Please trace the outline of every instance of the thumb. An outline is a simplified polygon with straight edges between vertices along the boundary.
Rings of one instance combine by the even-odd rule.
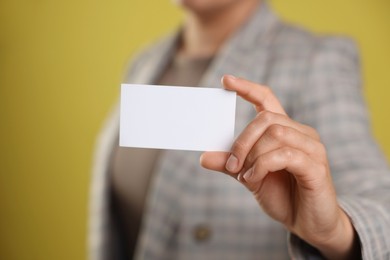
[[[205,152],[201,155],[200,160],[200,162],[201,166],[207,169],[221,172],[228,173],[225,167],[227,161],[230,154],[229,152]]]

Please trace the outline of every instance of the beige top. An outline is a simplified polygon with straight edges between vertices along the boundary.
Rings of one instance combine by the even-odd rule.
[[[113,211],[118,222],[118,227],[125,242],[128,257],[133,255],[141,222],[144,205],[148,187],[154,167],[159,155],[159,150],[154,149],[136,148],[127,148],[116,146],[113,150],[110,166],[110,175],[112,178],[112,203],[114,207]],[[206,70],[212,59],[210,58],[195,59],[178,56],[174,58],[160,78],[157,83],[161,85],[186,86],[197,86],[202,76]]]

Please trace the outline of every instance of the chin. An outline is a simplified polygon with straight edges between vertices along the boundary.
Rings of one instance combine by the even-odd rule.
[[[244,0],[173,0],[174,3],[182,7],[182,8],[191,12],[198,13],[208,13],[213,12],[228,6],[236,2],[238,3],[239,2]]]

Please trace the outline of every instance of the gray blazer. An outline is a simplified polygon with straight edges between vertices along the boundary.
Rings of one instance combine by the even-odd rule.
[[[296,27],[281,22],[270,10],[264,2],[246,24],[230,38],[220,51],[201,80],[200,87],[220,87],[220,79],[223,74],[231,74],[271,86],[291,118],[317,129],[327,150],[340,205],[350,217],[361,241],[363,259],[390,259],[390,176],[386,161],[372,137],[362,96],[358,56],[354,43],[346,38],[314,35]],[[240,183],[223,174],[211,172],[201,168],[198,162],[200,153],[181,151],[164,151],[156,168],[147,200],[135,258],[140,259],[252,259],[321,258],[317,251],[293,235],[288,234],[281,226],[263,213],[253,197]],[[92,178],[89,241],[91,259],[120,259],[121,243],[110,209],[110,185],[107,171],[111,152],[118,133],[119,113],[117,107],[108,119],[98,139]],[[177,37],[176,33],[164,39],[141,54],[133,61],[125,82],[150,84],[155,82],[174,52]],[[238,99],[236,122],[237,135],[254,116],[252,105]]]

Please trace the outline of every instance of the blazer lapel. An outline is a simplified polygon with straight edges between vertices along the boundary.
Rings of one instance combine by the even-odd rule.
[[[270,64],[272,45],[273,40],[278,31],[279,20],[272,12],[266,3],[262,2],[252,16],[225,44],[217,55],[202,79],[199,85],[203,87],[210,87],[217,88],[221,87],[220,78],[225,74],[230,74],[263,84],[267,84],[268,70]],[[235,133],[237,134],[242,131],[249,121],[253,119],[255,112],[251,104],[238,97],[237,103],[236,116],[236,126]]]
[[[220,79],[225,74],[231,74],[261,83],[265,83],[267,70],[266,66],[269,56],[268,49],[277,31],[279,20],[269,8],[267,2],[261,2],[250,19],[236,32],[230,38],[221,49],[208,69],[200,81],[199,87],[220,87]],[[174,54],[180,34],[179,29],[162,40],[148,53],[142,58],[143,62],[139,70],[135,69],[129,76],[125,77],[125,82],[139,84],[155,84],[159,77]]]
[[[262,2],[257,9],[251,18],[236,32],[232,36],[226,43],[216,57],[201,81],[200,86],[207,87],[219,87],[221,77],[225,74],[231,74],[251,80],[261,82],[266,79],[266,67],[269,55],[268,49],[277,31],[278,19],[271,11],[266,3]]]
[[[101,259],[112,258],[117,244],[114,225],[110,213],[110,184],[108,170],[113,147],[117,144],[117,138],[119,130],[119,102],[114,108],[105,124],[99,136],[97,144],[97,150],[95,155],[93,173],[93,182],[91,192],[91,206],[90,210],[91,214],[90,229],[89,237],[92,258],[97,259]],[[170,35],[158,44],[158,46],[137,61],[143,65],[131,69],[129,74],[125,76],[123,82],[127,83],[148,84],[153,84],[161,73],[174,51],[177,35]]]

